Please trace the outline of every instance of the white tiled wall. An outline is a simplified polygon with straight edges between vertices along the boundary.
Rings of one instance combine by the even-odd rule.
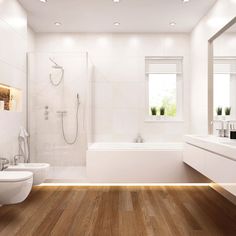
[[[158,141],[181,141],[184,134],[188,132],[189,118],[189,42],[189,34],[37,34],[36,41],[36,51],[47,52],[87,51],[94,66],[93,71],[93,131],[93,141],[120,142],[133,141],[138,132],[142,134],[145,140],[153,142]],[[144,62],[145,56],[184,56],[184,122],[150,123],[144,122],[146,113],[145,108],[145,66]]]
[[[225,32],[225,33],[215,40],[214,45],[214,56],[219,57],[236,57],[236,32]]]
[[[11,158],[13,155],[18,153],[18,141],[17,139],[20,126],[26,126],[26,89],[25,91],[26,83],[26,62],[27,40],[27,19],[26,14],[22,7],[19,4],[17,0],[2,0],[0,3],[0,83],[21,89],[23,93],[23,107],[21,112],[14,112],[0,111],[0,156]]]
[[[45,162],[49,163],[53,166],[76,166],[85,164],[86,138],[86,120],[87,116],[85,115],[86,109],[87,77],[87,53],[29,53],[29,128],[31,136],[30,138],[31,160],[38,162]],[[76,131],[76,117],[75,117],[77,105],[76,97],[79,92],[81,105],[79,109],[79,136],[75,145],[69,145],[65,143],[62,133],[62,123],[61,116],[57,114],[57,111],[68,111],[64,118],[64,125],[66,138],[70,141],[74,139]],[[49,74],[53,73],[52,64],[49,58],[53,58],[56,62],[64,68],[64,77],[61,84],[57,87],[51,85]],[[45,112],[49,111],[48,120],[45,118]],[[58,76],[62,75],[58,71]],[[48,110],[44,109],[47,105]]]

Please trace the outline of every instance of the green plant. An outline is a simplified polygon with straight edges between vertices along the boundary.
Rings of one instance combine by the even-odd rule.
[[[231,113],[231,107],[226,107],[225,110],[225,115],[229,116]]]
[[[222,115],[222,107],[217,107],[216,112],[218,116]]]
[[[161,106],[164,107],[165,107],[165,115],[173,117],[176,116],[176,105],[174,92],[173,91],[173,96],[167,96],[162,99]]]
[[[165,115],[165,107],[161,106],[163,107],[160,107],[160,115],[163,115],[161,116]]]
[[[157,108],[155,107],[151,107],[151,113],[153,116],[157,115]]]

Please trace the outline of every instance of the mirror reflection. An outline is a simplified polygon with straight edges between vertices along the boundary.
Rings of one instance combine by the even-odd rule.
[[[220,123],[215,121],[220,121],[224,120],[230,122],[231,122],[231,129],[234,124],[235,126],[236,114],[236,23],[226,31],[214,41],[213,45],[214,47],[214,64],[213,87],[213,103],[214,123]],[[215,124],[214,130],[215,132],[220,131],[222,123],[218,124]],[[227,136],[227,134],[218,134],[221,136]]]
[[[231,27],[219,37],[214,41],[214,101],[214,116],[229,116],[228,114],[230,111],[230,117],[236,119],[236,24],[235,24]],[[222,114],[220,113],[222,108]]]

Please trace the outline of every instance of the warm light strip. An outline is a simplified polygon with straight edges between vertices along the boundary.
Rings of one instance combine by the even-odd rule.
[[[13,88],[8,86],[1,84],[0,85],[1,88],[11,89]]]
[[[210,186],[215,186],[219,185],[224,186],[236,186],[236,183],[216,183],[218,184],[214,183],[211,183]]]
[[[84,187],[89,186],[87,187],[94,186],[94,187],[101,186],[123,186],[138,187],[150,187],[167,186],[186,187],[191,187],[195,186],[208,187],[210,186],[210,183],[172,183],[162,183],[158,184],[144,183],[139,183],[135,184],[131,183],[104,183],[100,184],[92,183],[44,183],[38,186],[86,186]]]

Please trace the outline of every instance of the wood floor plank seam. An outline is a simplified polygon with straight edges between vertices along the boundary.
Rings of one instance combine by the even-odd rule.
[[[0,207],[0,236],[45,236],[49,235],[56,236],[165,236],[232,236],[236,235],[236,206],[221,196],[214,190],[206,186],[202,187],[198,186],[181,187],[175,186],[137,186],[133,187],[129,186],[111,187],[113,186],[79,187],[61,187],[34,187],[27,200],[20,204]]]

